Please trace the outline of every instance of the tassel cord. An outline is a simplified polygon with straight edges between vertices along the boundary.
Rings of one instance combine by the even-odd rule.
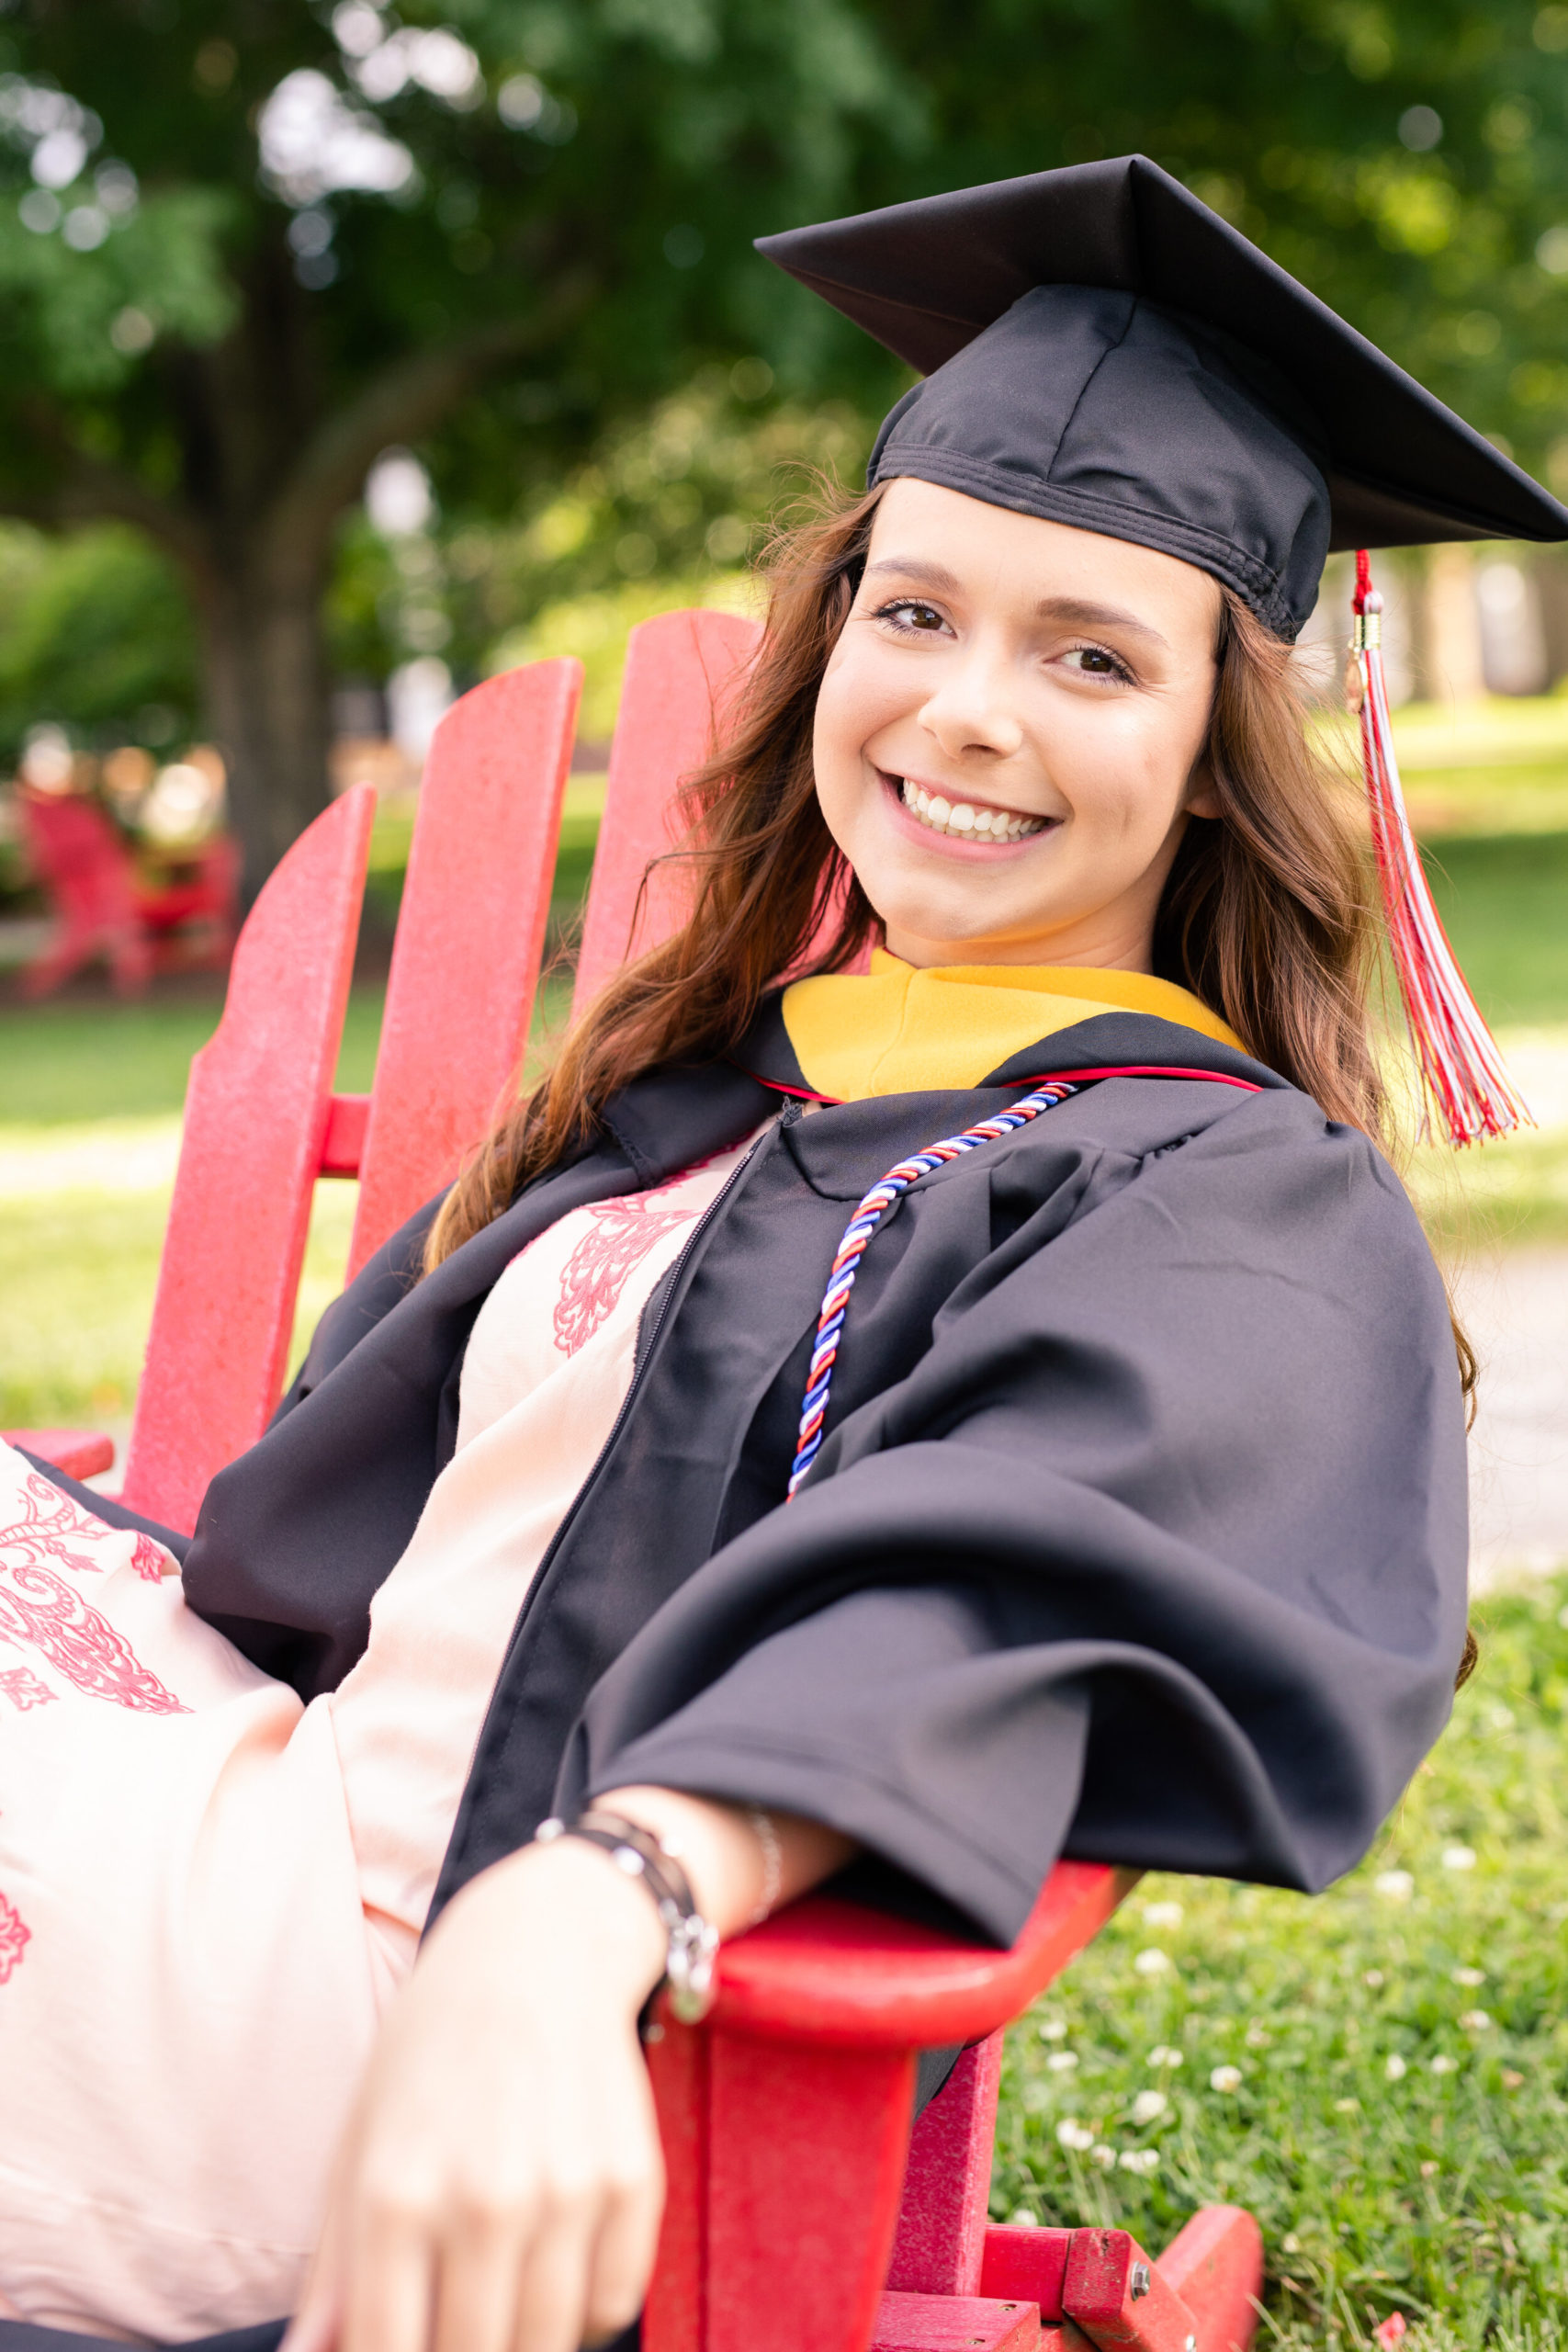
[[[1405,808],[1393,744],[1381,643],[1382,598],[1371,583],[1369,557],[1364,549],[1358,554],[1352,658],[1359,690],[1360,740],[1374,852],[1396,974],[1430,1132],[1434,1112],[1454,1145],[1503,1135],[1530,1117],[1465,981],[1435,905]]]

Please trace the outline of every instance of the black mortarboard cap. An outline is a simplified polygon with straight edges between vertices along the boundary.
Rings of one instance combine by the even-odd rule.
[[[758,248],[923,373],[882,426],[867,481],[914,476],[1014,509],[1154,547],[1190,561],[1224,582],[1280,637],[1292,640],[1314,606],[1325,556],[1333,549],[1494,537],[1553,540],[1568,537],[1568,509],[1148,158],[1130,156],[998,182],[760,239]]]

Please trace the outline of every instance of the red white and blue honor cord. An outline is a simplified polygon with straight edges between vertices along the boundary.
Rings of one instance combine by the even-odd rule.
[[[899,1162],[863,1195],[846,1228],[837,1252],[820,1310],[799,1426],[797,1446],[788,1481],[786,1498],[792,1498],[807,1476],[821,1444],[835,1363],[860,1261],[886,1213],[914,1182],[939,1167],[1030,1123],[1035,1117],[1081,1091],[1080,1083],[1055,1079],[1042,1084],[1009,1108]]]

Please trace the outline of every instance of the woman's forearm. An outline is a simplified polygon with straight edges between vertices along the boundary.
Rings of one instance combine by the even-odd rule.
[[[633,1785],[615,1790],[594,1801],[599,1810],[621,1815],[650,1832],[684,1868],[698,1908],[725,1939],[807,1892],[841,1867],[855,1850],[852,1840],[826,1826],[788,1813],[759,1813],[757,1809],[653,1786]]]

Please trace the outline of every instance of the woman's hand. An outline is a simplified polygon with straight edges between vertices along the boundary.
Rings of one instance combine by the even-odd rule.
[[[665,1968],[665,1938],[648,1890],[592,1845],[567,1838],[525,1849],[475,1879],[445,1911],[383,2026],[340,2153],[321,2244],[284,2352],[569,2352],[626,2328],[641,2308],[654,2263],[664,2177],[650,2088],[637,2035],[637,2016]],[[604,1795],[598,1804],[638,1821],[681,1857],[700,1911],[726,1936],[747,1925],[761,1902],[789,1901],[847,1860],[851,1843],[820,1825],[775,1815],[765,1841],[743,1809],[640,1787]]]
[[[565,2352],[627,2327],[639,2310],[654,2258],[664,2177],[650,2090],[637,2036],[637,2014],[663,1971],[664,1938],[649,1894],[592,1847],[566,1840],[527,1849],[477,1879],[445,1912],[384,2025],[340,2154],[326,2226],[288,2348],[294,2352]]]

